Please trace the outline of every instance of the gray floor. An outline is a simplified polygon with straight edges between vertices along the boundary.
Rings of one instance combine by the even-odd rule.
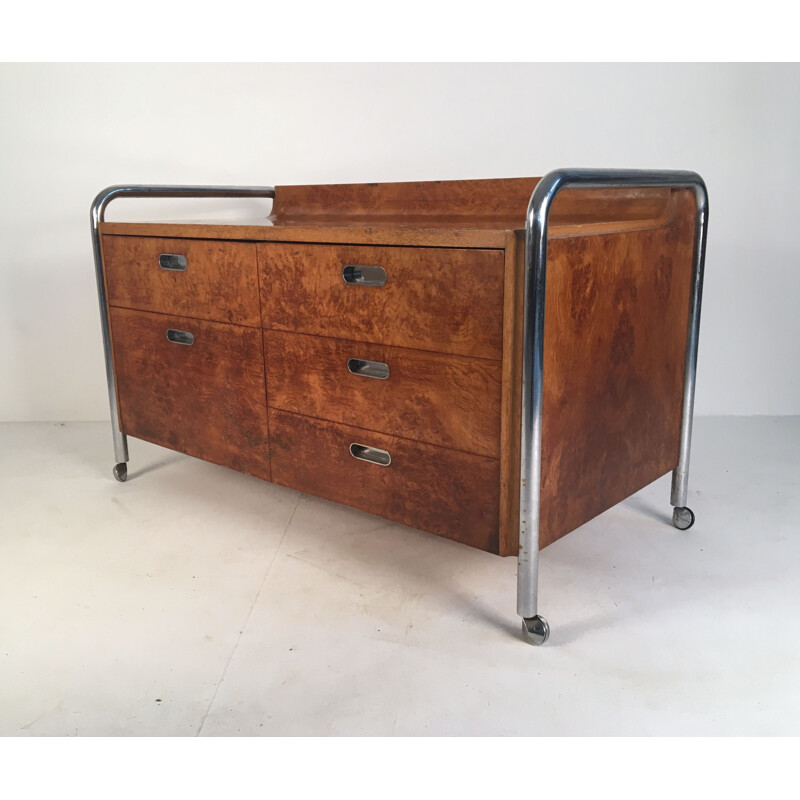
[[[800,723],[800,418],[723,418],[697,420],[690,497],[699,521],[690,532],[680,533],[667,524],[669,479],[662,480],[543,551],[540,605],[553,630],[545,648],[531,648],[518,639],[515,611],[515,563],[133,440],[130,478],[126,485],[112,481],[109,433],[105,424],[0,424],[0,735],[330,735],[799,734]]]

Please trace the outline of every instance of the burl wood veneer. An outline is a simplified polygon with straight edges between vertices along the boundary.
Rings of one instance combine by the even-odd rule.
[[[358,247],[275,243],[258,245],[258,256],[261,273],[261,296],[264,324],[274,329],[499,360],[502,356],[503,255],[501,251],[474,249],[448,249],[412,247]],[[389,277],[383,287],[348,286],[342,278],[343,265],[382,266]]]
[[[107,292],[109,305],[157,312],[178,314],[184,316],[258,327],[261,323],[258,284],[256,245],[246,243],[183,239],[149,238],[118,236],[103,236],[103,246]],[[186,270],[176,271],[159,268],[159,254],[181,255],[186,258]]]
[[[557,239],[549,245],[545,325],[540,546],[545,546],[673,469],[677,465],[694,233],[694,200],[691,192],[676,193],[675,214],[670,225],[646,231]]]
[[[381,432],[399,432],[406,438],[496,458],[500,457],[500,409],[502,366],[499,361],[454,356],[382,345],[275,331],[264,331],[270,383],[269,403],[272,407]],[[388,364],[390,372],[388,379],[365,378],[344,369],[351,358]]]
[[[249,223],[102,223],[101,228],[120,421],[123,432],[505,556],[517,553],[524,225],[526,208],[538,178],[501,180],[277,188],[271,217]],[[545,324],[540,546],[548,544],[677,466],[694,228],[694,199],[689,191],[657,190],[565,190],[556,198],[551,215]],[[383,267],[388,278],[383,286],[347,285],[341,274],[347,264]],[[386,380],[351,373],[350,358],[387,364]],[[389,465],[365,462],[350,455],[352,443],[390,453]],[[160,269],[160,253],[184,255],[189,265],[183,272]],[[167,329],[192,331],[192,346],[168,341]]]
[[[270,472],[264,365],[261,330],[112,307],[110,316],[114,339],[114,358],[122,429],[130,435],[269,480]],[[167,340],[167,329],[188,332],[195,338],[191,347]]]
[[[273,481],[493,552],[498,549],[499,503],[499,464],[497,460],[362,429],[272,409],[269,416]],[[353,443],[379,448],[391,454],[391,464],[386,467],[357,460],[351,456],[349,447]]]

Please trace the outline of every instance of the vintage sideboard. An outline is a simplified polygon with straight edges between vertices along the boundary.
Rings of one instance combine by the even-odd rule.
[[[667,171],[559,170],[539,178],[403,183],[270,187],[115,186],[100,192],[92,207],[92,229],[116,459],[114,476],[126,480],[129,435],[498,554],[518,556],[518,608],[527,642],[543,644],[550,630],[537,610],[538,550],[672,470],[673,523],[684,530],[695,520],[687,505],[687,480],[708,205],[704,183],[696,173]],[[108,202],[124,197],[273,197],[270,217],[233,223],[105,222]]]

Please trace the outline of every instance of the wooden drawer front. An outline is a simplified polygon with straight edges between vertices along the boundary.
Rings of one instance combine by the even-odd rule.
[[[270,243],[258,245],[265,327],[296,332],[494,359],[502,358],[503,252],[492,250],[316,245]],[[347,265],[380,267],[386,274],[385,285],[346,284],[342,274]]]
[[[260,326],[256,244],[204,240],[103,236],[103,251],[108,301],[110,305],[252,326]],[[165,268],[179,259],[170,259],[166,256],[184,257],[186,264],[184,269]]]
[[[450,355],[442,355],[415,350],[275,331],[265,331],[270,406],[311,416],[429,443],[498,458],[500,434],[501,367],[500,362]],[[385,374],[383,364],[389,378],[367,377],[360,372]]]
[[[111,308],[110,315],[122,432],[266,479],[270,476],[263,351],[261,330],[122,309]],[[183,332],[191,333],[194,340],[192,345],[180,344]],[[175,331],[171,335],[176,341],[168,340],[168,331]]]
[[[498,552],[499,498],[499,462],[488,458],[333,423],[274,409],[269,409],[272,474],[274,482],[465,543],[492,552]],[[390,454],[391,463],[386,467],[360,460],[350,454],[352,444],[381,449]]]

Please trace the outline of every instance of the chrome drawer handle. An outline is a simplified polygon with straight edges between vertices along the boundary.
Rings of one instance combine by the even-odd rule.
[[[382,466],[389,466],[391,463],[391,455],[387,451],[355,443],[351,443],[349,449],[351,455],[357,459]]]
[[[388,364],[381,362],[371,361],[354,358],[350,358],[347,362],[347,367],[350,373],[354,375],[383,380],[389,379],[389,368]]]
[[[159,265],[163,270],[178,271],[186,271],[188,264],[187,259],[184,255],[163,253],[159,255]]]
[[[166,333],[167,339],[171,342],[183,345],[192,345],[194,342],[194,337],[191,332],[173,329],[168,329]]]
[[[378,266],[345,265],[342,270],[342,276],[345,283],[350,285],[371,286],[377,287],[382,286],[386,283],[387,279],[386,271],[382,267]]]

